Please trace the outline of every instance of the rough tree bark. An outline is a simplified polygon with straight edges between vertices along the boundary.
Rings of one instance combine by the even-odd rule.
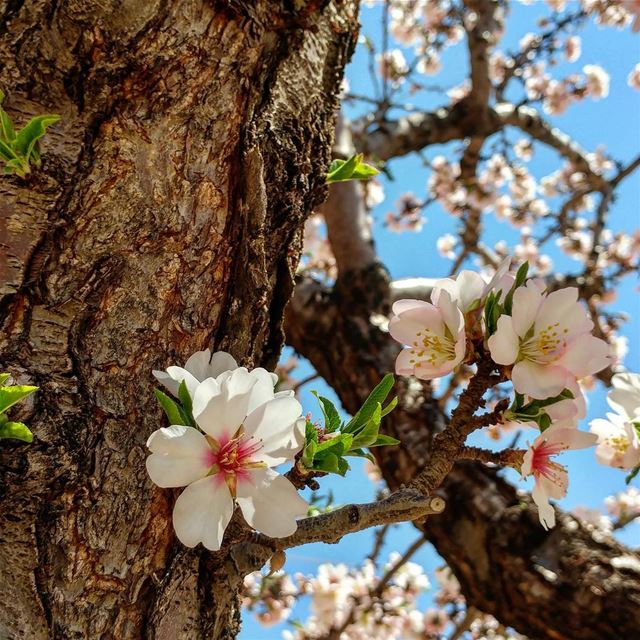
[[[234,638],[239,619],[231,564],[218,555],[186,550],[177,545],[170,524],[172,493],[154,489],[144,473],[145,441],[162,419],[153,399],[151,370],[177,362],[206,345],[225,348],[246,364],[274,365],[282,342],[281,319],[292,290],[303,220],[324,194],[323,175],[327,167],[341,73],[355,43],[357,6],[350,0],[228,0],[133,0],[97,2],[90,0],[0,1],[0,86],[8,95],[5,106],[17,123],[42,112],[58,112],[63,118],[44,140],[44,166],[27,180],[0,179],[0,368],[41,388],[25,415],[36,437],[32,446],[1,445],[0,458],[0,637],[9,639],[146,638],[163,639]]]

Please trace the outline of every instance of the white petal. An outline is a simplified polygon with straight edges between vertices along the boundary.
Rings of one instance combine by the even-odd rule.
[[[178,392],[178,388],[183,380],[186,384],[188,390],[192,399],[198,385],[201,382],[196,378],[187,370],[176,366],[171,366],[167,368],[167,372],[171,378],[177,382],[175,394],[177,398]]]
[[[521,286],[515,292],[513,298],[512,312],[513,328],[518,336],[524,337],[534,324],[538,310],[542,300],[541,294],[535,287]]]
[[[224,533],[233,513],[233,501],[223,477],[219,475],[214,475],[202,479],[188,486],[177,499],[173,513],[173,522],[177,537],[184,544],[189,547],[195,547],[200,541],[209,550],[215,551],[220,549]]]
[[[456,280],[459,288],[457,300],[458,306],[463,312],[467,311],[474,301],[482,298],[485,285],[484,280],[477,272],[468,270],[463,270],[458,276]]]
[[[569,343],[568,347],[564,354],[555,362],[566,368],[573,373],[575,377],[580,378],[596,373],[607,367],[612,362],[611,355],[611,348],[605,341],[588,334],[584,334]]]
[[[211,450],[203,434],[191,427],[183,426],[172,426],[157,430],[148,438],[147,445],[153,454],[146,459],[146,467],[152,481],[157,485],[164,488],[185,486],[207,475],[211,465],[209,458]]]
[[[574,286],[555,291],[547,295],[541,303],[535,323],[535,333],[559,323],[559,328],[567,332],[562,334],[568,339],[580,334],[590,331],[593,325],[584,307],[578,303],[578,291]]]
[[[294,533],[297,528],[296,518],[305,516],[308,510],[308,505],[297,492],[294,486],[285,478],[271,469],[258,469],[250,472],[250,480],[246,481],[239,479],[237,487],[237,502],[247,523],[259,532],[271,537],[285,537]]]
[[[501,315],[498,320],[496,332],[488,338],[488,345],[492,360],[498,364],[508,365],[514,363],[518,355],[519,349],[519,339],[513,327],[512,318],[506,315]]]
[[[216,377],[227,371],[232,371],[238,368],[236,360],[229,354],[223,351],[218,351],[213,354],[209,363],[207,373],[204,377]]]
[[[548,499],[537,481],[532,492],[532,497],[538,508],[540,522],[546,530],[555,526],[555,512],[553,507],[549,504]]]
[[[394,339],[403,344],[414,346],[414,342],[420,341],[417,333],[429,329],[439,335],[443,333],[443,319],[439,310],[430,303],[418,301],[400,301],[403,302],[412,302],[419,303],[404,311],[399,315],[394,316],[390,319],[389,326],[389,332]],[[398,304],[396,302],[394,309]]]
[[[173,395],[176,397],[178,396],[179,383],[175,380],[165,371],[153,370],[152,373],[157,380]]]
[[[460,332],[464,327],[464,319],[460,310],[447,291],[441,290],[438,300],[438,309],[442,315],[442,319],[455,338],[457,338]]]
[[[302,409],[300,403],[293,397],[289,396],[271,400],[254,410],[245,420],[244,425],[246,434],[262,442],[262,449],[256,454],[255,458],[273,467],[292,459],[304,444],[304,422],[300,425]]]
[[[216,377],[208,374],[209,363],[211,356],[210,348],[205,350],[196,352],[190,356],[185,364],[184,368],[192,374],[198,381],[202,381],[209,377]]]
[[[564,368],[538,364],[527,360],[523,360],[515,364],[512,370],[512,381],[516,391],[530,396],[536,399],[544,399],[558,395],[567,385],[567,381],[569,376]]]
[[[274,398],[274,375],[262,368],[256,368],[249,373],[257,380],[251,389],[250,393],[250,397],[247,404],[246,416],[258,407]]]
[[[225,412],[227,399],[220,386],[217,380],[213,378],[209,378],[199,384],[193,397],[193,415],[199,427],[209,435],[217,440],[224,440],[230,438],[234,432],[227,424],[225,418]]]

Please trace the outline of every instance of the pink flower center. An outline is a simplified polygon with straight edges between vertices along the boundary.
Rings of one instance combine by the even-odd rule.
[[[207,453],[207,463],[211,468],[210,474],[219,476],[221,480],[225,481],[232,495],[236,496],[237,479],[248,479],[247,470],[265,467],[264,463],[254,459],[255,454],[263,448],[262,443],[245,434],[241,426],[233,438],[225,441],[218,441],[210,436],[206,436],[210,449]]]
[[[554,461],[551,458],[569,447],[565,445],[556,443],[552,444],[546,442],[533,449],[532,470],[534,477],[542,475],[556,484],[560,484],[559,480],[566,471],[565,467]]]

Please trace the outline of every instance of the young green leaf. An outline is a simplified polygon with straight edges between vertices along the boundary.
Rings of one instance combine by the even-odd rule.
[[[315,458],[321,457],[321,455],[329,451],[334,454],[340,456],[345,454],[351,447],[353,440],[353,436],[350,434],[340,434],[335,437],[319,442],[316,449]]]
[[[10,374],[8,373],[0,373],[0,386],[4,386],[5,384],[9,379],[10,378]]]
[[[360,428],[367,424],[371,418],[378,405],[383,403],[387,397],[394,384],[394,378],[393,374],[387,374],[377,386],[372,391],[360,409],[356,414],[343,429],[343,432],[351,433],[355,432]]]
[[[187,419],[190,426],[196,427],[196,423],[193,417],[192,412],[192,399],[188,390],[185,380],[183,380],[180,384],[178,391],[178,396],[180,400],[182,407],[183,413]]]
[[[388,403],[386,407],[383,408],[381,413],[381,417],[384,417],[390,413],[397,406],[398,402],[398,397],[396,396]]]
[[[0,425],[0,439],[16,439],[24,442],[31,443],[33,439],[32,431],[23,423],[7,421]]]
[[[373,463],[375,463],[375,459],[373,455],[369,452],[368,452],[361,448],[356,449],[352,449],[345,454],[345,456],[366,458]]]
[[[329,453],[321,459],[315,459],[313,469],[330,473],[335,473],[344,476],[349,468],[348,462],[342,458],[340,458],[334,454]]]
[[[351,157],[347,160],[334,160],[331,164],[325,180],[328,184],[345,181],[354,180],[365,180],[379,174],[378,169],[364,162],[362,153]]]
[[[39,388],[34,386],[18,385],[13,386],[4,386],[0,387],[0,413],[4,413],[7,409],[34,392]]]
[[[318,395],[316,391],[312,391],[312,394],[315,395],[319,403],[325,420],[324,429],[326,433],[331,433],[335,431],[340,427],[341,421],[338,411],[332,402],[326,398]]]
[[[308,469],[312,469],[314,466],[314,460],[315,454],[317,447],[317,442],[313,440],[308,441],[303,450],[303,453],[301,459],[303,465]]]
[[[51,126],[60,120],[60,116],[52,114],[44,114],[33,118],[21,129],[16,134],[12,147],[28,162],[32,159],[31,157],[33,149],[41,137],[45,135],[47,127]]]
[[[398,445],[401,441],[397,439],[383,434],[379,434],[376,441],[369,445],[369,448],[383,446],[391,446]]]
[[[167,416],[170,425],[177,425],[190,426],[189,420],[178,403],[175,402],[172,398],[165,394],[159,389],[154,389],[154,393],[160,405]]]

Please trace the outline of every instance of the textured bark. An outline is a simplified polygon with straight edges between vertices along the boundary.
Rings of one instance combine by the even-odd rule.
[[[24,414],[36,436],[32,446],[2,444],[0,450],[0,638],[128,638],[185,639],[234,637],[239,623],[236,595],[240,572],[228,557],[179,547],[170,526],[173,493],[153,488],[144,469],[146,437],[162,422],[153,398],[151,370],[178,362],[204,346],[224,347],[246,364],[274,365],[282,342],[281,318],[292,289],[303,219],[324,195],[323,176],[328,163],[338,85],[357,33],[354,2],[306,1],[127,0],[116,2],[30,0],[0,2],[0,86],[9,95],[4,106],[18,123],[37,113],[58,112],[63,118],[44,140],[44,166],[27,180],[0,178],[0,367],[41,388]]]
[[[448,505],[442,514],[428,518],[426,530],[428,537],[453,569],[470,604],[532,638],[603,640],[637,637],[637,621],[640,615],[640,555],[607,538],[593,536],[570,516],[559,514],[557,527],[547,533],[540,525],[537,511],[527,496],[518,493],[497,472],[475,463],[458,463],[440,490]],[[332,387],[336,389],[346,410],[353,413],[384,374],[393,370],[398,346],[379,326],[375,313],[388,312],[388,278],[382,266],[374,264],[369,269],[342,275],[331,292],[308,280],[299,284],[286,316],[287,341],[311,362]],[[382,428],[402,441],[400,446],[374,449],[386,480],[392,489],[411,481],[420,470],[429,465],[429,451],[433,436],[445,427],[445,417],[431,398],[430,386],[414,379],[398,378],[396,389],[400,399],[398,409],[385,418]]]

